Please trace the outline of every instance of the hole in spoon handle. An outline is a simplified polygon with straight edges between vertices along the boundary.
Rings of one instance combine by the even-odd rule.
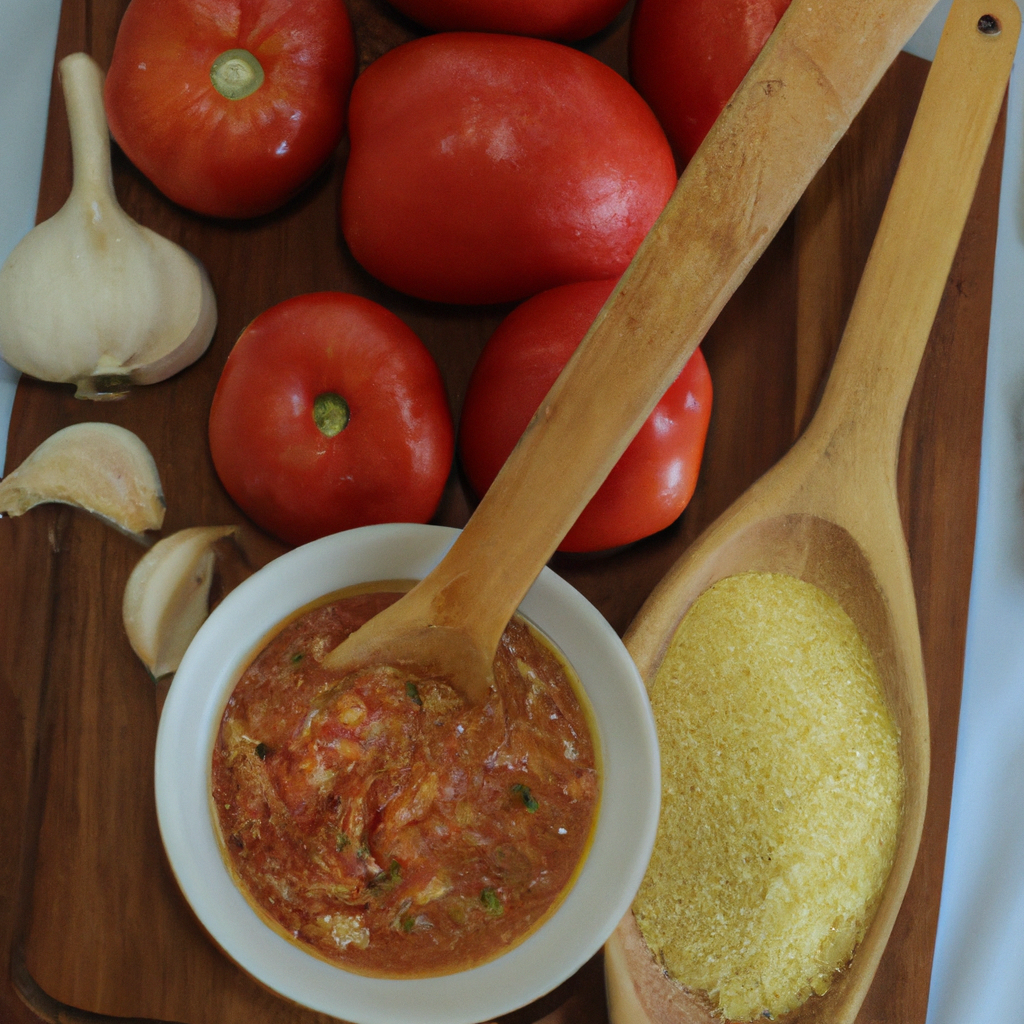
[[[997,17],[990,14],[985,14],[980,17],[977,24],[978,31],[984,35],[993,36],[998,36],[1002,30],[1001,25]]]

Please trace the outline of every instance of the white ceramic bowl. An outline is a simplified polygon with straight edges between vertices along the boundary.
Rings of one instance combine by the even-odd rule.
[[[601,801],[593,844],[577,882],[554,916],[524,941],[488,964],[454,974],[412,981],[362,977],[318,959],[277,934],[260,920],[231,879],[220,852],[209,797],[212,748],[225,703],[245,664],[265,635],[297,608],[346,586],[377,579],[422,578],[440,559],[457,536],[455,529],[390,523],[345,532],[302,546],[273,561],[229,594],[214,611],[191,644],[171,686],[159,725],[155,767],[156,801],[161,834],[177,881],[203,926],[230,957],[265,985],[298,1004],[359,1024],[469,1024],[490,1019],[532,1002],[567,979],[598,951],[630,905],[644,873],[655,835],[661,793],[656,734],[643,684],[625,647],[600,613],[565,581],[546,568],[529,592],[520,610],[557,644],[578,673],[594,711],[602,772]]]

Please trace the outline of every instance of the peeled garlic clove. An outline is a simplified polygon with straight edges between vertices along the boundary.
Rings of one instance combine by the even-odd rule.
[[[165,506],[162,488],[156,464],[147,446],[131,431],[113,424],[87,422],[70,426],[56,432],[40,444],[19,466],[0,481],[0,512],[17,517],[40,503],[57,502],[77,506],[104,519],[128,534],[141,535],[144,531],[159,529],[163,522]]]
[[[131,646],[155,679],[176,670],[188,646],[208,614],[208,603],[214,565],[214,543],[236,531],[235,526],[222,527],[196,527],[181,530],[157,542],[138,563],[128,580],[123,599],[123,620]]]
[[[0,354],[13,367],[41,380],[76,383],[78,398],[119,398],[132,383],[147,384],[162,380],[195,361],[207,348],[217,323],[216,300],[205,268],[186,250],[131,219],[119,205],[113,187],[109,135],[102,97],[102,71],[91,57],[81,52],[62,59],[59,66],[71,134],[74,169],[73,187],[66,203],[53,217],[36,226],[14,249],[0,271]]]

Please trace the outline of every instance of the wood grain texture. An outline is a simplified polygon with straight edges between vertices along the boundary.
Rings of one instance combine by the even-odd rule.
[[[167,867],[156,826],[151,779],[158,699],[128,645],[120,621],[121,591],[142,549],[83,514],[59,505],[0,522],[0,568],[9,584],[0,612],[0,737],[8,754],[8,782],[0,791],[0,941],[5,963],[14,962],[0,989],[0,1016],[15,1023],[37,1019],[21,1002],[30,996],[43,1017],[77,1021],[112,1015],[192,1023],[326,1020],[269,994],[218,952],[190,913]],[[797,379],[805,375],[810,396],[845,317],[928,65],[902,55],[824,170],[795,219],[788,223],[718,319],[703,345],[715,386],[715,406],[701,479],[691,506],[673,528],[625,550],[596,556],[555,556],[553,567],[592,600],[621,633],[648,593],[697,533],[788,449],[798,416]],[[169,505],[164,534],[185,526],[245,521],[216,480],[206,446],[206,417],[221,365],[242,327],[264,308],[293,294],[324,288],[351,290],[385,303],[417,331],[439,362],[457,415],[475,357],[507,308],[464,310],[417,302],[386,289],[357,267],[338,238],[335,209],[345,146],[329,169],[283,211],[247,224],[226,224],[192,216],[169,204],[115,151],[115,184],[127,212],[195,253],[208,267],[220,305],[220,324],[208,354],[179,376],[103,407],[82,405],[65,388],[23,380],[16,398],[6,459],[13,468],[53,430],[84,419],[104,419],[133,429],[150,446],[160,468]],[[860,1019],[866,1023],[924,1021],[948,820],[974,530],[986,346],[1000,168],[997,144],[988,163],[915,390],[903,435],[900,493],[910,543],[929,683],[934,757],[924,843],[903,912]],[[547,997],[503,1019],[510,1024],[577,1024],[606,1021],[600,957]],[[64,0],[57,56],[85,48],[106,68],[124,1]],[[47,218],[63,203],[70,185],[70,155],[62,101],[54,89],[38,217]],[[351,0],[362,65],[415,31],[377,0]],[[624,17],[587,48],[624,72],[627,23]],[[459,525],[473,502],[455,469],[436,521]],[[284,549],[277,542],[246,525],[242,545],[254,568]],[[814,258],[801,242],[815,224]],[[818,369],[804,373],[815,350]]]

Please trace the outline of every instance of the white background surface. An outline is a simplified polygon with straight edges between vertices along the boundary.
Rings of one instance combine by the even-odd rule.
[[[1018,1020],[1024,969],[1024,337],[1024,80],[1016,67],[1011,85],[996,264],[984,424],[978,524],[950,834],[927,1024],[969,1024]],[[46,117],[60,0],[0,0],[0,262],[33,224],[38,192]],[[949,0],[943,0],[908,48],[920,56],[932,57]],[[17,376],[0,362],[0,470]]]

